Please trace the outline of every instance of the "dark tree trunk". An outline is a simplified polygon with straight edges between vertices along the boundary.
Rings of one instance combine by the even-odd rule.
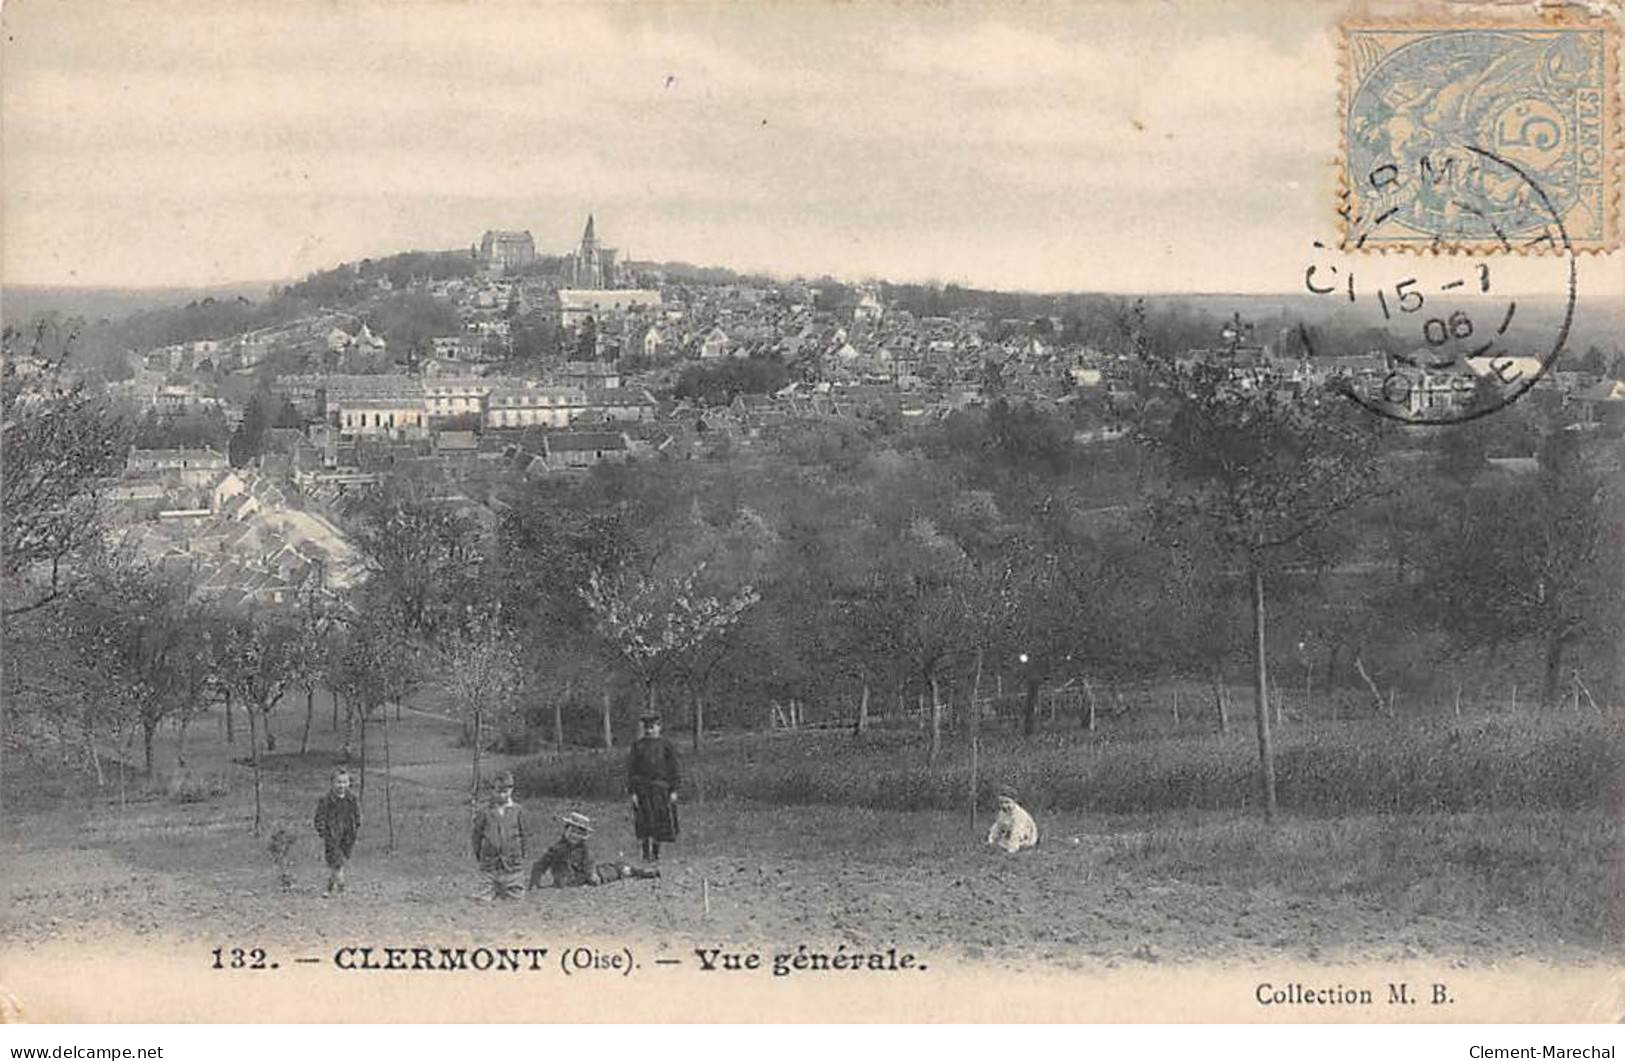
[[[603,687],[602,700],[602,729],[603,745],[605,749],[613,749],[613,742],[611,692],[607,681]],[[649,690],[649,702],[653,700],[652,685]]]
[[[1543,711],[1555,708],[1558,704],[1560,693],[1559,689],[1565,638],[1560,633],[1549,633],[1546,638],[1541,701],[1539,706]]]
[[[697,690],[689,688],[692,706],[692,747],[696,755],[700,752],[703,740],[704,724],[704,708],[703,699]]]
[[[307,699],[307,709],[302,734],[300,750],[300,756],[308,755],[310,735],[312,726],[314,706],[314,686],[306,687]]]
[[[232,699],[229,697],[224,700],[224,704],[227,744],[234,744],[235,740],[235,734],[234,717],[232,707]]]
[[[186,711],[180,716],[177,752],[177,766],[183,770],[186,766],[186,757],[185,753],[187,733],[191,717],[190,711]]]
[[[387,711],[383,717],[383,743],[384,751],[386,823],[387,833],[387,850],[393,852],[395,848],[395,834],[392,809],[392,770],[390,740],[390,727]],[[397,701],[397,713],[400,706]]]
[[[342,748],[342,755],[346,763],[350,758],[354,750],[357,719],[356,703],[351,699],[345,697],[343,713],[345,727]],[[336,706],[340,695],[335,691],[334,696]]]
[[[973,745],[979,737],[981,709],[979,701],[983,670],[983,650],[979,648],[977,652],[975,672],[968,707],[968,720],[969,730]]]
[[[1036,734],[1038,727],[1038,703],[1040,688],[1040,681],[1034,676],[1029,676],[1026,681],[1023,708],[1023,733],[1030,736]]]
[[[268,705],[261,710],[264,733],[265,747],[268,754],[274,752],[276,747],[276,739],[272,730],[270,714],[272,706]]]
[[[479,794],[481,781],[481,765],[483,738],[483,725],[482,712],[477,709],[473,712],[472,767],[472,782],[471,793],[473,797],[477,799]]]
[[[253,705],[247,705],[246,710],[250,725],[251,764],[252,768],[254,801],[253,831],[256,836],[260,833],[262,825],[262,787],[260,763],[257,713]]]
[[[366,738],[367,732],[367,719],[364,713],[360,711],[355,701],[351,700],[347,702],[347,708],[359,729],[359,755],[360,763],[359,792],[358,799],[364,801],[367,772]]]
[[[153,753],[153,744],[158,720],[149,720],[143,719],[142,730],[146,776],[151,778],[154,772]]]
[[[563,707],[564,696],[560,695],[554,698],[553,705],[553,742],[556,750],[563,751],[564,742]]]
[[[1255,712],[1261,771],[1261,782],[1266,820],[1273,821],[1277,811],[1276,783],[1268,704],[1264,583],[1262,569],[1254,562],[1252,574],[1252,604],[1254,627]]]
[[[934,764],[938,759],[941,751],[942,721],[942,711],[938,675],[933,671],[929,676],[931,701],[930,708],[930,734],[929,761]]]

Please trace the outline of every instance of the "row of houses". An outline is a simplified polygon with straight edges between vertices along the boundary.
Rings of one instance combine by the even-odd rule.
[[[539,426],[564,427],[577,423],[637,422],[654,418],[659,404],[647,390],[621,387],[618,375],[609,367],[586,362],[560,374],[564,379],[591,381],[595,386],[503,377],[317,376],[279,377],[273,389],[306,415],[337,428],[341,437],[362,437],[404,440],[427,437],[434,428],[456,420],[472,420],[488,431]]]

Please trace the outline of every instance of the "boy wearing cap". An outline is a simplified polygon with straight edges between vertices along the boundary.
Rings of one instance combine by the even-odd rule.
[[[1033,818],[1016,800],[1016,791],[1006,785],[998,792],[998,811],[987,838],[987,844],[1004,853],[1013,853],[1022,849],[1035,846],[1039,838],[1038,829]]]
[[[564,826],[562,837],[532,865],[528,887],[533,890],[541,887],[544,874],[551,873],[554,887],[594,886],[628,878],[658,878],[659,870],[638,868],[614,863],[596,864],[588,850],[586,842],[592,831],[591,819],[581,813],[571,812],[560,818]]]
[[[350,775],[346,769],[340,767],[332,774],[330,790],[318,801],[314,816],[314,828],[324,845],[324,857],[330,872],[323,898],[345,890],[345,866],[351,855],[358,832],[360,817],[359,802],[350,790]]]
[[[491,804],[475,816],[472,837],[473,853],[491,888],[490,899],[517,899],[523,894],[523,870],[526,838],[522,810],[513,799],[514,780],[511,773],[502,773],[494,782]]]
[[[660,843],[675,841],[679,832],[677,804],[680,781],[680,766],[674,746],[661,735],[661,719],[656,713],[646,713],[641,719],[643,734],[632,745],[628,756],[627,783],[633,811],[635,834],[640,842],[644,861],[658,861]]]

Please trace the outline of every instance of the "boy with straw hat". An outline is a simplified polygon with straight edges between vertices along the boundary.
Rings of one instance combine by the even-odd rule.
[[[615,863],[595,864],[587,846],[587,839],[593,831],[591,820],[586,815],[573,811],[562,816],[563,834],[531,867],[529,886],[531,890],[539,888],[545,874],[551,874],[554,887],[592,886],[630,878],[656,878],[660,876],[658,869],[643,869]]]

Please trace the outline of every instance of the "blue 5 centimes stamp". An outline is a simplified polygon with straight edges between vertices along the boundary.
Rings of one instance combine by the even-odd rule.
[[[1612,19],[1537,15],[1520,22],[1447,16],[1418,22],[1348,22],[1343,25],[1343,188],[1339,210],[1345,249],[1540,254],[1607,251],[1618,248],[1619,23]],[[1567,235],[1568,247],[1551,236],[1555,226]]]

